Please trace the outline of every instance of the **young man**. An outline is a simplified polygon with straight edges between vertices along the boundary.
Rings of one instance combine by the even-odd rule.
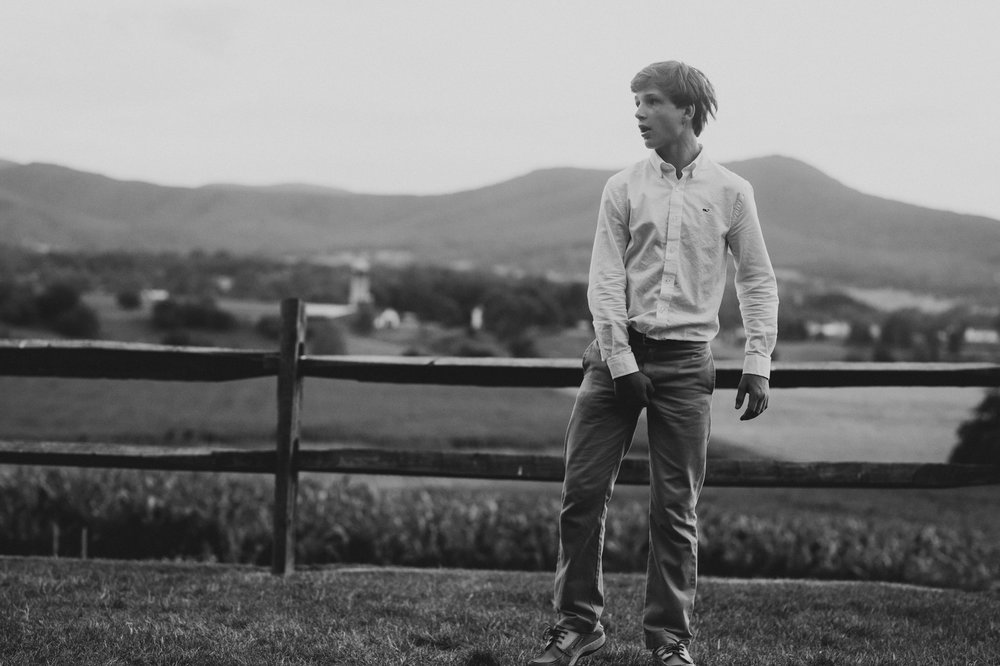
[[[558,562],[553,595],[559,621],[545,632],[546,646],[531,666],[571,665],[604,646],[602,556],[605,516],[620,463],[629,448],[641,409],[647,409],[650,467],[649,547],[643,624],[645,643],[659,663],[675,666],[694,664],[688,652],[697,573],[697,528],[695,507],[703,485],[715,370],[709,342],[716,336],[729,252],[735,258],[737,291],[746,335],[744,370],[736,396],[736,410],[749,398],[742,420],[757,418],[768,406],[770,359],[776,340],[778,299],[775,278],[762,236],[750,183],[707,158],[696,138],[717,107],[713,86],[699,70],[678,61],[651,64],[632,79],[639,130],[650,157],[612,176],[603,191],[591,264],[588,297],[597,337],[584,354],[584,376],[567,429]]]

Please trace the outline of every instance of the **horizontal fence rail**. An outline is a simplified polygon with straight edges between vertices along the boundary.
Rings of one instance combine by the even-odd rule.
[[[443,357],[327,356],[305,356],[301,363],[303,376],[376,382],[441,384],[516,387],[578,387],[583,377],[581,362],[575,359],[478,359]],[[774,362],[769,383],[771,388],[815,388],[899,386],[977,387],[1000,386],[1000,365],[981,363],[786,363]],[[742,374],[742,361],[716,361],[716,388],[736,389]]]
[[[270,450],[217,447],[164,447],[107,443],[0,441],[0,463],[195,471],[262,473],[275,474],[274,539],[274,574],[291,572],[294,562],[295,498],[298,472],[405,475],[507,480],[560,481],[563,475],[562,456],[520,453],[391,450],[367,447],[300,447],[299,432],[302,381],[306,377],[354,381],[495,387],[558,388],[579,386],[583,376],[580,359],[534,359],[368,356],[313,356],[303,353],[305,325],[304,304],[295,298],[281,303],[282,338],[279,350],[246,350],[106,342],[0,341],[0,376],[208,382],[277,377],[278,409],[276,447]],[[712,460],[708,464],[706,485],[721,486],[876,488],[941,488],[1000,483],[1000,466],[908,463],[817,462],[799,463],[765,460]],[[859,387],[1000,387],[1000,364],[982,363],[775,363],[769,385],[777,389]],[[647,461],[629,457],[622,464],[618,483],[648,484]],[[743,366],[740,361],[718,361],[717,389],[737,387]]]
[[[274,351],[260,351],[214,348],[180,347],[134,343],[23,340],[25,341],[0,341],[0,375],[30,377],[46,377],[208,382],[247,379],[277,375],[280,354]]]
[[[0,376],[85,378],[207,382],[277,376],[280,356],[277,352],[213,348],[177,347],[146,344],[96,342],[0,341]],[[577,387],[582,379],[582,366],[578,359],[541,359],[369,356],[300,356],[300,376],[372,382],[511,387]],[[773,363],[770,388],[824,388],[889,386],[906,387],[1000,387],[1000,365],[985,363],[873,363],[859,362]],[[717,389],[736,389],[742,370],[741,361],[716,361]]]
[[[213,472],[275,473],[275,451],[270,449],[242,449],[230,447],[196,446],[159,446],[96,442],[0,441],[0,464],[37,465],[49,465],[73,467]]]
[[[1000,467],[935,463],[787,462],[768,460],[737,460],[715,459],[708,462],[706,485],[722,487],[945,488],[979,485],[1000,484]],[[384,450],[364,447],[314,446],[298,450],[296,469],[301,472],[420,476],[476,479],[560,482],[563,476],[563,464],[560,456],[517,453],[417,451]],[[207,472],[274,473],[276,458],[274,451],[213,447],[173,447],[128,445],[109,443],[38,442],[0,441],[0,464],[38,465]],[[644,458],[627,457],[622,464],[617,484],[648,485],[648,464]]]

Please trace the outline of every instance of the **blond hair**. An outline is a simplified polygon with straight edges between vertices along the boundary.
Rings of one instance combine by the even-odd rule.
[[[644,68],[635,75],[631,82],[631,91],[635,93],[653,86],[667,96],[674,105],[680,107],[694,106],[695,111],[692,121],[692,126],[696,137],[700,134],[710,114],[714,119],[717,106],[714,88],[705,75],[699,70],[680,61],[665,61],[652,64]]]

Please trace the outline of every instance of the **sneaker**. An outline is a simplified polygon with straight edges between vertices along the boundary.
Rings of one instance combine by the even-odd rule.
[[[677,642],[667,645],[662,645],[653,650],[653,656],[658,659],[660,663],[669,666],[694,666],[694,663],[688,652],[687,648],[682,642]]]
[[[529,666],[574,666],[583,657],[595,652],[605,645],[606,637],[602,628],[599,624],[595,631],[588,633],[579,633],[572,631],[565,627],[557,626],[547,628],[542,636],[546,643],[542,653],[529,662]]]

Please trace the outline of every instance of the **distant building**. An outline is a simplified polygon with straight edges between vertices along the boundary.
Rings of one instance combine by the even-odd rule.
[[[229,293],[232,289],[234,285],[234,279],[230,276],[223,275],[214,277],[214,282],[217,290],[221,293]]]
[[[965,343],[970,344],[978,344],[995,345],[1000,344],[1000,331],[992,329],[985,329],[967,328],[964,332],[963,338]]]
[[[352,263],[348,299],[348,303],[306,303],[306,316],[315,319],[338,319],[352,315],[357,312],[360,305],[372,303],[373,299],[370,290],[370,265],[367,259],[358,256]]]
[[[353,314],[358,310],[356,304],[317,303],[310,302],[305,304],[305,310],[306,316],[310,319],[337,319],[349,316]]]
[[[161,289],[145,289],[140,292],[141,299],[144,304],[156,303],[167,300],[171,297],[169,291]]]
[[[849,336],[851,327],[849,323],[844,321],[822,322],[816,322],[810,321],[806,323],[806,331],[810,338],[835,339],[845,339]]]
[[[365,257],[359,257],[354,260],[351,269],[351,278],[348,302],[355,306],[364,303],[371,303],[373,300],[370,289],[370,263]]]
[[[473,331],[478,331],[482,330],[484,322],[484,307],[481,305],[477,305],[472,309],[470,319],[470,329]]]
[[[387,308],[377,315],[373,321],[374,326],[377,330],[392,329],[399,329],[401,325],[401,318],[399,314],[395,309]]]

